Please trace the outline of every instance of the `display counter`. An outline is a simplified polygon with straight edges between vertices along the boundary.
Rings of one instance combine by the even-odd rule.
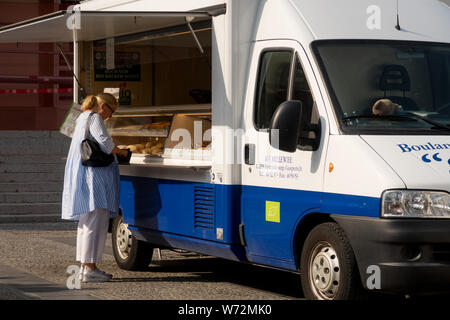
[[[122,149],[130,149],[133,154],[130,160],[130,165],[135,165],[152,167],[207,168],[211,168],[211,104],[202,104],[200,105],[185,105],[129,108],[121,107],[106,124],[108,132],[118,147]]]

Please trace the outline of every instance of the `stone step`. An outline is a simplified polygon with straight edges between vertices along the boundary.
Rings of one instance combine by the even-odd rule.
[[[27,182],[59,182],[63,181],[64,177],[64,171],[59,171],[57,172],[35,173],[5,173],[0,172],[0,183],[6,183]]]
[[[35,155],[50,154],[55,155],[66,156],[68,153],[70,147],[58,144],[24,144],[23,145],[19,144],[15,144],[15,142],[11,142],[6,144],[4,143],[0,143],[0,149],[3,155],[20,155],[18,156]]]
[[[62,192],[63,188],[63,181],[59,182],[35,182],[5,183],[0,183],[0,192],[11,193],[34,192]]]
[[[57,131],[42,131],[22,130],[0,130],[0,139],[13,139],[17,138],[38,139],[53,139],[57,140],[70,141],[70,138],[63,135]]]
[[[0,215],[17,215],[38,214],[56,214],[61,213],[61,203],[42,203],[26,203],[20,204],[0,203]]]
[[[13,142],[15,146],[38,145],[54,145],[69,146],[72,140],[68,139],[62,139],[46,137],[44,138],[22,137],[12,138],[8,138],[2,137],[0,134],[0,145],[5,146],[11,145]]]
[[[54,164],[65,163],[67,159],[67,154],[63,155],[10,155],[6,155],[0,154],[0,164]]]
[[[57,131],[0,131],[0,223],[24,223],[61,222],[61,205],[65,164],[70,145],[71,139],[61,134]]]
[[[4,224],[15,223],[19,224],[24,223],[52,223],[56,222],[60,223],[64,223],[66,221],[61,219],[61,214],[39,214],[17,215],[6,215],[0,214],[0,224]]]
[[[0,173],[43,173],[64,172],[65,167],[65,163],[43,164],[21,163],[7,164],[0,164]]]
[[[45,136],[31,137],[23,136],[19,133],[15,133],[19,137],[9,137],[4,134],[2,135],[0,130],[0,149],[2,155],[67,155],[70,145],[71,140],[67,138],[59,138],[51,137],[51,135]]]
[[[17,203],[53,203],[60,202],[62,198],[62,192],[23,192],[21,193],[0,193],[0,203],[8,204]]]

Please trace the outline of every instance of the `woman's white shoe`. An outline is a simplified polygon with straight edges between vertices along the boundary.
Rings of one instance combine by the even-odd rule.
[[[96,270],[111,278],[113,277],[113,275],[105,272],[97,268]]]
[[[95,270],[91,270],[85,269],[83,273],[83,276],[82,281],[85,282],[107,282],[112,279],[112,275],[107,274],[102,271],[98,269]]]

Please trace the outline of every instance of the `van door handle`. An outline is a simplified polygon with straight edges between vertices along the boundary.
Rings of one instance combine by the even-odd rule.
[[[245,164],[250,165],[255,165],[255,144],[246,144],[245,147]]]

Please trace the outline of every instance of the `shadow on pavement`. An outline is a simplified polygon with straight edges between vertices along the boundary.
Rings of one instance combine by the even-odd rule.
[[[148,268],[139,271],[155,273],[191,273],[193,276],[167,277],[168,276],[153,278],[114,278],[113,281],[128,282],[140,282],[167,281],[180,282],[185,281],[208,282],[227,282],[273,293],[283,295],[289,298],[299,299],[303,297],[299,275],[292,273],[246,264],[230,261],[218,258],[208,257],[203,256],[198,258],[177,259],[169,260],[155,260]]]

